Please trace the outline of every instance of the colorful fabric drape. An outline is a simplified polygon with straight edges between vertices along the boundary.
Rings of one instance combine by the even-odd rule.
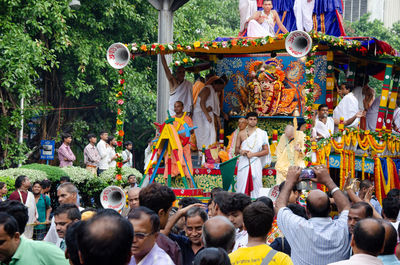
[[[400,165],[400,159],[396,159],[392,160],[391,158],[381,158],[375,157],[375,192],[377,199],[381,204],[386,195],[389,191],[394,188],[400,188],[400,184],[398,172],[398,169]]]

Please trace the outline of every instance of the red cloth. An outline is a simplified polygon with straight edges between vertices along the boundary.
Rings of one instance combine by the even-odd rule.
[[[251,193],[254,189],[252,177],[251,165],[249,163],[249,170],[246,184],[245,193],[246,195],[251,196]]]
[[[9,198],[9,200],[19,201],[21,202],[20,196],[19,195],[18,190],[14,190],[16,191],[12,192]],[[23,191],[20,191],[22,199],[23,199],[23,203],[25,204],[27,199],[28,193]]]

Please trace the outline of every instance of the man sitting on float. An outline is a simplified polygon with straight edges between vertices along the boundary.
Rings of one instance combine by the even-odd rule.
[[[342,116],[344,120],[344,126],[348,127],[357,128],[360,122],[360,118],[364,116],[363,111],[359,111],[359,105],[357,99],[352,92],[353,88],[353,85],[349,83],[345,83],[340,85],[338,92],[342,99],[336,107],[333,112],[333,117],[335,124],[335,131],[337,131],[339,123]]]
[[[263,11],[258,11],[246,21],[245,27],[247,27],[247,37],[264,37],[268,36],[273,37],[275,36],[275,31],[274,28],[276,23],[279,28],[283,33],[287,33],[288,31],[282,23],[277,12],[271,8],[273,8],[272,0],[263,0]]]

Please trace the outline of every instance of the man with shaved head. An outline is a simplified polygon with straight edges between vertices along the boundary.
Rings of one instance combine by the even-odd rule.
[[[235,242],[235,228],[233,224],[229,220],[229,219],[223,216],[216,216],[206,221],[203,226],[203,231],[202,235],[205,247],[207,248],[214,247],[219,248],[223,248],[227,253],[231,252],[234,246]]]
[[[287,179],[276,201],[276,209],[278,226],[283,233],[291,247],[291,257],[294,264],[304,264],[323,265],[342,260],[348,259],[350,254],[350,240],[347,222],[350,204],[347,198],[339,189],[331,178],[328,169],[324,166],[313,167],[316,177],[315,181],[326,186],[331,193],[335,201],[337,207],[340,214],[338,219],[334,220],[329,216],[331,208],[329,198],[325,193],[320,190],[312,190],[307,198],[307,206],[306,210],[310,220],[296,215],[287,207],[290,194],[294,187],[300,181],[299,177],[301,172],[301,168],[291,166],[288,171]]]
[[[350,259],[333,263],[330,265],[356,265],[360,264],[379,265],[383,265],[382,261],[376,257],[382,252],[384,246],[385,236],[385,229],[379,220],[368,218],[360,221],[356,224],[354,230],[351,242],[351,246],[353,250],[354,254]]]
[[[380,220],[385,230],[385,239],[383,252],[377,257],[386,265],[387,264],[400,264],[400,262],[395,255],[395,251],[397,243],[397,237],[398,235],[396,230],[390,222],[382,220]]]

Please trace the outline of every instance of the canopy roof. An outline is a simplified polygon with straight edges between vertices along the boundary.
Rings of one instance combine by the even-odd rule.
[[[214,56],[230,54],[249,54],[275,52],[285,52],[285,39],[288,34],[280,34],[275,37],[255,38],[218,38],[213,41],[197,41],[190,43],[178,43],[160,44],[156,43],[148,44],[139,44],[135,43],[128,45],[133,55],[145,55],[168,54],[179,52],[183,52],[189,56],[200,58],[204,60],[215,60]],[[356,58],[372,60],[379,63],[390,64],[400,66],[400,57],[398,57],[398,52],[385,42],[372,37],[358,37],[354,38],[348,37],[336,37],[324,34],[320,32],[310,32],[314,46],[313,51],[324,51],[331,50],[340,52],[348,56],[352,56]]]

